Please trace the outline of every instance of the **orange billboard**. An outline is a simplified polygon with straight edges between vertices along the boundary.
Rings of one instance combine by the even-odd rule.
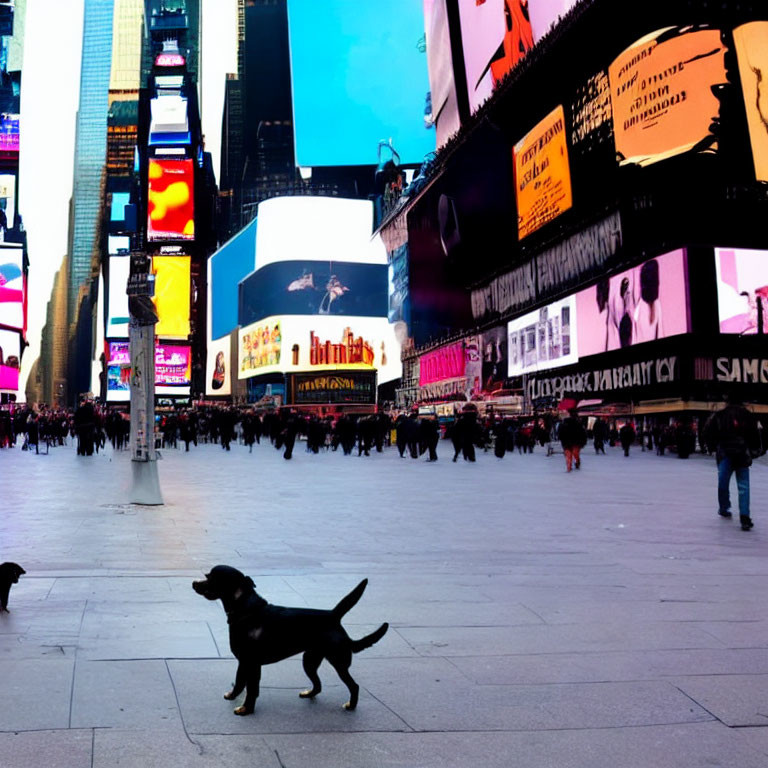
[[[513,151],[516,195],[518,214],[518,232],[521,240],[572,207],[572,194],[565,125],[564,109],[559,106],[540,122],[516,144]]]
[[[194,166],[192,160],[170,160],[150,158],[148,170],[149,187],[148,194],[148,216],[147,237],[149,241],[181,240],[194,240]]]
[[[757,181],[768,181],[768,84],[763,81],[768,74],[768,21],[757,21],[745,24],[735,29],[733,33],[745,103],[747,119]]]
[[[155,332],[158,338],[187,338],[190,333],[190,256],[153,256],[152,269],[155,276],[155,292],[154,301],[158,316]]]
[[[666,28],[653,33],[639,40],[614,60],[609,69],[616,150],[620,163],[646,165],[692,150],[711,150],[716,148],[716,140],[709,127],[719,114],[719,102],[713,92],[713,86],[726,82],[724,59],[725,49],[722,44],[719,30]]]

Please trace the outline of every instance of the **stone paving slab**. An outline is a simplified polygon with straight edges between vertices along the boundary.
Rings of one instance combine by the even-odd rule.
[[[270,665],[264,668],[260,694],[254,716],[239,717],[233,714],[234,707],[241,703],[241,698],[234,702],[223,700],[223,694],[230,688],[235,675],[236,665],[233,660],[198,660],[194,661],[170,661],[169,665],[180,704],[181,713],[187,732],[191,734],[257,734],[287,732],[401,731],[410,729],[395,713],[368,694],[362,683],[357,711],[347,712],[341,707],[348,699],[348,691],[331,670],[321,667],[320,674],[324,680],[322,693],[313,701],[300,699],[298,693],[307,687],[307,680],[297,665],[293,665],[295,682],[289,687],[275,687],[271,682],[273,669],[284,665]],[[279,680],[284,680],[284,670],[278,670]]]
[[[121,661],[117,662],[87,661],[78,659],[75,669],[71,713],[71,728],[109,728],[138,730],[171,729],[180,729],[180,718],[172,681],[164,661]]]
[[[451,657],[450,662],[471,680],[481,685],[504,684],[531,684],[650,680],[698,674],[704,669],[713,675],[768,674],[768,649],[699,649],[581,653],[460,657]]]
[[[680,689],[725,724],[731,726],[757,726],[768,727],[768,674],[752,674],[745,675],[701,675],[694,677],[677,678],[675,682]]]
[[[89,730],[70,730],[39,731],[0,733],[0,757],[4,768],[78,768],[92,768],[92,754],[93,732]]]
[[[3,704],[0,708],[0,732],[14,731],[64,729],[70,728],[70,701],[74,662],[74,658],[55,658],[30,660],[22,658],[10,661],[0,660],[0,676]]]

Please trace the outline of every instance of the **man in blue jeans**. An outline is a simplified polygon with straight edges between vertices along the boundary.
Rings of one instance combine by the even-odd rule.
[[[741,529],[747,532],[754,526],[750,515],[750,492],[749,469],[753,458],[761,454],[760,436],[754,415],[744,407],[734,394],[728,397],[728,405],[711,417],[705,428],[705,439],[710,448],[715,449],[718,468],[718,491],[719,515],[726,518],[731,518],[729,488],[731,476],[736,474]]]

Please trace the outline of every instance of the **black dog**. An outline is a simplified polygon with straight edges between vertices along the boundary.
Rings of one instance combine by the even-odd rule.
[[[9,593],[12,584],[18,584],[19,576],[27,573],[22,567],[15,563],[11,562],[0,563],[0,612],[9,612],[7,608]]]
[[[359,687],[349,673],[353,654],[368,648],[381,639],[389,628],[386,622],[374,632],[358,640],[351,640],[341,625],[341,618],[358,602],[367,584],[366,578],[332,610],[286,607],[271,605],[256,593],[254,582],[238,570],[227,565],[217,565],[206,575],[205,580],[193,582],[193,590],[210,600],[221,599],[228,618],[231,651],[239,662],[234,687],[223,697],[230,701],[246,690],[244,704],[233,711],[238,716],[252,713],[258,696],[262,665],[278,662],[303,651],[303,667],[313,686],[299,695],[303,698],[313,698],[322,690],[317,671],[323,659],[327,658],[349,690],[350,698],[343,708],[354,711],[358,701]]]

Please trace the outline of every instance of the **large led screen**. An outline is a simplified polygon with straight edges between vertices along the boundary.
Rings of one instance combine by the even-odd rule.
[[[188,394],[191,377],[191,355],[189,346],[158,344],[155,348],[155,394]],[[110,402],[130,400],[130,381],[131,371],[129,343],[125,342],[108,342],[107,347],[107,397]]]
[[[720,332],[727,334],[754,334],[758,332],[758,307],[760,303],[763,309],[762,333],[768,332],[768,250],[717,249],[715,251]]]
[[[521,239],[548,223],[572,206],[572,196],[564,113],[562,106],[558,106],[516,144],[513,151],[518,219],[518,234]]]
[[[209,284],[211,299],[211,338],[219,339],[233,331],[238,325],[238,283],[256,268],[256,246],[257,218],[226,243],[209,258]],[[262,202],[260,208],[267,204]]]
[[[1,222],[4,214],[5,224],[6,228],[13,228],[15,221],[15,200],[16,176],[11,174],[0,174],[0,211],[3,211],[0,215]]]
[[[272,315],[338,315],[376,317],[387,317],[387,266],[346,262],[302,261],[274,262],[256,271],[241,283],[241,325],[249,324]]]
[[[527,10],[527,14],[530,20],[534,42],[537,42],[552,29],[571,8],[576,5],[578,0],[514,0],[509,0],[511,5],[516,4]]]
[[[5,330],[0,330],[0,390],[18,391],[19,383],[20,355],[20,336],[18,332]]]
[[[110,256],[109,261],[108,296],[108,317],[106,334],[107,338],[127,338],[129,334],[129,314],[128,297],[126,291],[130,268],[130,256]]]
[[[379,235],[372,237],[373,219],[373,205],[371,201],[323,197],[286,196],[264,201],[259,206],[259,222],[256,237],[256,267],[261,268],[270,263],[278,261],[301,260],[387,264],[386,249]]]
[[[230,336],[228,335],[223,338],[208,343],[207,350],[206,394],[216,396],[231,396],[231,372]]]
[[[768,21],[756,21],[741,26],[735,29],[733,35],[738,59],[739,71],[743,91],[756,177],[760,181],[768,181],[768,104],[766,100],[766,84],[765,79],[768,75]]]
[[[574,295],[524,315],[509,322],[507,327],[508,349],[508,375],[513,376],[536,371],[559,367],[578,362],[579,352],[577,345],[577,319]]]
[[[645,165],[694,149],[707,149],[715,146],[715,138],[709,129],[719,114],[719,102],[714,92],[717,85],[726,82],[723,47],[718,30],[686,28],[681,30],[674,28],[655,32],[641,39],[615,59],[609,68],[616,150],[622,164],[634,163]]]
[[[427,56],[420,42],[425,30],[421,4],[415,0],[390,0],[386,5],[356,0],[289,0],[288,6],[296,159],[299,166],[369,165],[377,162],[376,150],[379,140],[390,138],[404,163],[419,163],[435,146],[435,133],[425,127],[424,116],[429,83],[427,72]]]
[[[0,247],[0,325],[21,330],[24,326],[24,280],[22,267],[23,261],[22,249],[20,245],[6,243]]]
[[[394,328],[385,318],[317,316],[280,316],[266,318],[260,322],[241,328],[238,333],[238,378],[242,379],[267,373],[281,373],[340,369],[347,370],[376,370],[380,384],[400,377],[402,368],[400,358],[400,344],[395,337]]]
[[[466,363],[466,356],[463,342],[457,342],[427,353],[419,357],[419,386],[425,386],[434,383],[462,377],[465,375]]]
[[[19,114],[2,113],[0,116],[0,151],[19,153]]]
[[[431,105],[430,120],[436,124],[436,145],[440,148],[460,127],[460,121],[453,65],[449,23],[446,5],[446,0],[424,0],[424,19],[425,23]]]
[[[604,279],[595,285],[578,293],[576,297],[576,310],[578,321],[578,348],[580,357],[583,357],[689,332],[689,320],[685,252],[678,250],[649,260],[641,265]]]
[[[151,99],[150,105],[151,111],[151,119],[149,141],[149,146],[168,145],[179,145],[190,144],[191,136],[189,129],[187,99],[177,94],[167,94]]]
[[[147,236],[150,241],[194,240],[194,172],[192,160],[162,160],[150,158],[148,173],[149,182],[148,201],[148,223]]]
[[[154,302],[158,315],[158,321],[155,327],[156,336],[162,338],[187,338],[190,332],[190,268],[191,262],[189,256],[163,256],[155,255],[152,260],[152,270],[155,275],[155,291]]]

